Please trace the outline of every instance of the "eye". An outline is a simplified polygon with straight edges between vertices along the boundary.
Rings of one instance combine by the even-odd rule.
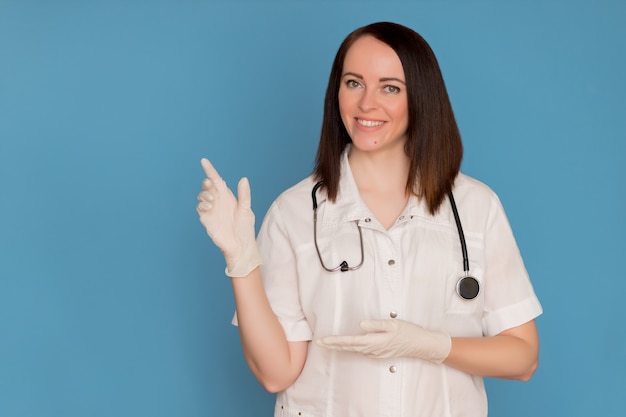
[[[399,87],[392,85],[387,85],[383,87],[383,91],[387,93],[394,94],[396,94],[400,92],[401,91]]]
[[[362,85],[359,82],[353,79],[350,79],[346,81],[346,86],[349,88],[358,88]]]

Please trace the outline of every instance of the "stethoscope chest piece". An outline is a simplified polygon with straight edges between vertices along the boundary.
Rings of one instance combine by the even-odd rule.
[[[473,277],[469,276],[464,276],[458,280],[456,290],[458,295],[462,298],[466,300],[471,300],[477,297],[480,291],[480,286],[478,280]]]

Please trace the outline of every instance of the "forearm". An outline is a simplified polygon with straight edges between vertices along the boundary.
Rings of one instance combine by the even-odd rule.
[[[474,375],[528,381],[532,376],[538,365],[538,357],[539,345],[534,320],[516,328],[508,330],[496,336],[488,337],[466,338],[453,337],[450,353],[444,362],[446,365]]]
[[[251,370],[258,380],[268,391],[275,392],[283,390],[292,384],[300,373],[304,361],[302,349],[294,350],[292,345],[287,340],[282,327],[272,309],[265,293],[258,268],[256,268],[247,277],[239,278],[233,278],[232,282],[235,298],[239,331],[244,355]]]
[[[237,190],[238,201],[209,160],[203,158],[201,162],[207,178],[202,181],[202,190],[198,196],[197,210],[200,221],[215,244],[222,251],[227,265],[226,274],[231,277],[234,292],[240,335],[244,354],[252,372],[268,391],[278,391],[290,386],[300,373],[306,357],[307,342],[289,343],[279,322],[272,310],[265,292],[258,267],[262,261],[255,239],[254,214],[251,209],[251,194],[248,180],[244,177],[239,181]]]

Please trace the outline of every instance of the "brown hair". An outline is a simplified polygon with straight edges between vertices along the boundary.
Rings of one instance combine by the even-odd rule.
[[[340,46],[333,63],[325,96],[323,122],[313,175],[319,181],[323,181],[329,200],[334,202],[338,192],[341,160],[341,154],[351,140],[343,124],[339,110],[338,96],[345,57],[349,49],[357,39],[369,35],[391,47],[397,54],[402,64],[406,80],[409,117],[405,151],[411,162],[406,187],[407,194],[414,194],[425,200],[431,214],[435,214],[452,186],[460,168],[463,152],[461,139],[441,72],[435,56],[427,42],[416,32],[404,26],[388,22],[378,22],[359,28],[349,34]]]

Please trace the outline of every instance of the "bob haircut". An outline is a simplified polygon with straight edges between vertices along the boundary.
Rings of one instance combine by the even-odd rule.
[[[340,46],[333,63],[325,96],[323,121],[313,177],[323,182],[329,201],[335,201],[338,194],[341,156],[347,144],[352,143],[340,115],[338,97],[345,57],[349,49],[356,40],[364,36],[371,36],[391,47],[397,54],[402,64],[406,81],[409,116],[405,152],[411,161],[406,187],[407,195],[413,194],[426,202],[429,212],[435,214],[452,187],[460,168],[463,152],[460,134],[437,60],[428,43],[416,32],[399,24],[387,22],[378,22],[356,29],[347,36]]]

